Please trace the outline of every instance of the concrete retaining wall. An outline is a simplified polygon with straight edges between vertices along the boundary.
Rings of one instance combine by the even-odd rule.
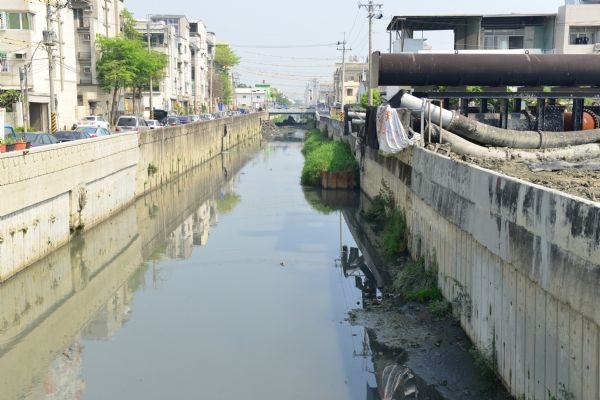
[[[383,157],[368,151],[360,186],[370,198],[377,195],[383,179],[394,193],[399,204],[406,212],[410,233],[410,249],[414,257],[425,255],[429,263],[437,263],[439,267],[439,283],[446,298],[455,302],[459,309],[463,328],[481,350],[496,355],[499,373],[512,394],[530,399],[549,399],[548,391],[557,396],[562,385],[578,399],[600,399],[600,345],[599,340],[600,306],[600,204],[587,201],[447,158],[420,148],[405,151],[397,157]]]
[[[260,124],[265,114],[258,113],[149,131],[139,134],[121,134],[0,154],[0,283],[6,279],[67,243],[73,231],[89,229],[131,203],[137,197],[176,177],[182,173],[237,145],[260,135]]]

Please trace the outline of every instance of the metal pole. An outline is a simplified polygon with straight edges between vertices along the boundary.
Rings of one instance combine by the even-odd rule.
[[[46,47],[48,55],[49,71],[49,99],[50,121],[50,129],[51,133],[55,133],[57,129],[56,113],[54,97],[54,57],[53,53],[54,39],[54,33],[52,27],[52,11],[50,1],[46,0],[46,13],[47,32]]]
[[[149,79],[149,119],[154,119],[153,110],[153,80],[151,76]],[[151,46],[150,25],[150,20],[148,15],[147,18],[147,41],[148,53],[152,52],[151,51]]]
[[[372,49],[372,29],[373,7],[373,2],[369,1],[368,10],[369,8],[368,21],[369,19],[368,28],[368,50],[369,72],[370,70],[370,65]],[[371,84],[370,79],[367,80],[368,88],[368,105],[371,106],[373,105],[373,96]]]
[[[346,50],[353,50],[350,48],[351,49],[346,48],[345,31],[344,34],[344,40],[341,42],[336,43],[339,45],[343,45],[341,49],[337,48],[342,51],[342,65],[341,86],[340,84],[341,90],[340,89],[341,93],[340,99],[341,107],[342,112],[343,112],[345,101],[344,102],[345,94],[345,54]]]
[[[382,4],[374,4],[373,0],[369,0],[368,4],[363,4],[359,3],[359,7],[365,7],[368,12],[368,53],[369,69],[369,73],[371,73],[371,68],[372,46],[372,20],[375,16],[374,11],[375,7],[381,10]],[[368,88],[368,105],[371,106],[373,105],[373,94],[370,80],[368,78],[367,82]],[[379,19],[383,16],[380,14],[375,17]]]
[[[29,118],[30,120],[29,111],[28,88],[28,71],[29,67],[27,64],[23,67],[24,73],[24,92],[23,96],[24,112],[23,111],[24,117],[23,116],[24,121],[24,132],[27,132],[29,127]]]

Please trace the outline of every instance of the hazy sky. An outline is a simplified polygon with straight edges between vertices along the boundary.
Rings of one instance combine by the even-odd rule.
[[[239,81],[249,84],[259,83],[263,80],[281,89],[290,97],[297,98],[302,96],[307,82],[314,77],[324,83],[333,81],[334,64],[341,61],[342,53],[336,43],[343,40],[345,32],[349,56],[366,57],[368,52],[368,22],[366,9],[358,7],[358,2],[354,0],[299,0],[295,1],[255,0],[251,1],[237,0],[204,1],[184,0],[125,0],[124,4],[138,18],[144,18],[149,14],[182,14],[191,19],[202,19],[210,30],[216,33],[217,41],[228,42],[241,59],[241,63],[233,70]],[[396,15],[472,14],[476,13],[495,14],[524,13],[554,13],[565,0],[478,0],[458,1],[440,0],[418,1],[399,0],[375,1],[382,4],[383,19],[373,21],[373,50],[388,51],[389,37],[385,29],[391,18]],[[425,33],[436,50],[448,46],[448,40],[435,35]]]

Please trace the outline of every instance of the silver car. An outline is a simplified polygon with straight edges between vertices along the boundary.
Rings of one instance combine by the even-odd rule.
[[[116,124],[114,129],[115,133],[135,132],[148,129],[145,120],[136,116],[129,115],[125,115],[119,117]]]

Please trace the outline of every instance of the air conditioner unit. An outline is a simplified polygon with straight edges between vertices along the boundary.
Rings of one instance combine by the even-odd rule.
[[[594,54],[595,53],[600,53],[600,43],[595,43],[593,47]]]

